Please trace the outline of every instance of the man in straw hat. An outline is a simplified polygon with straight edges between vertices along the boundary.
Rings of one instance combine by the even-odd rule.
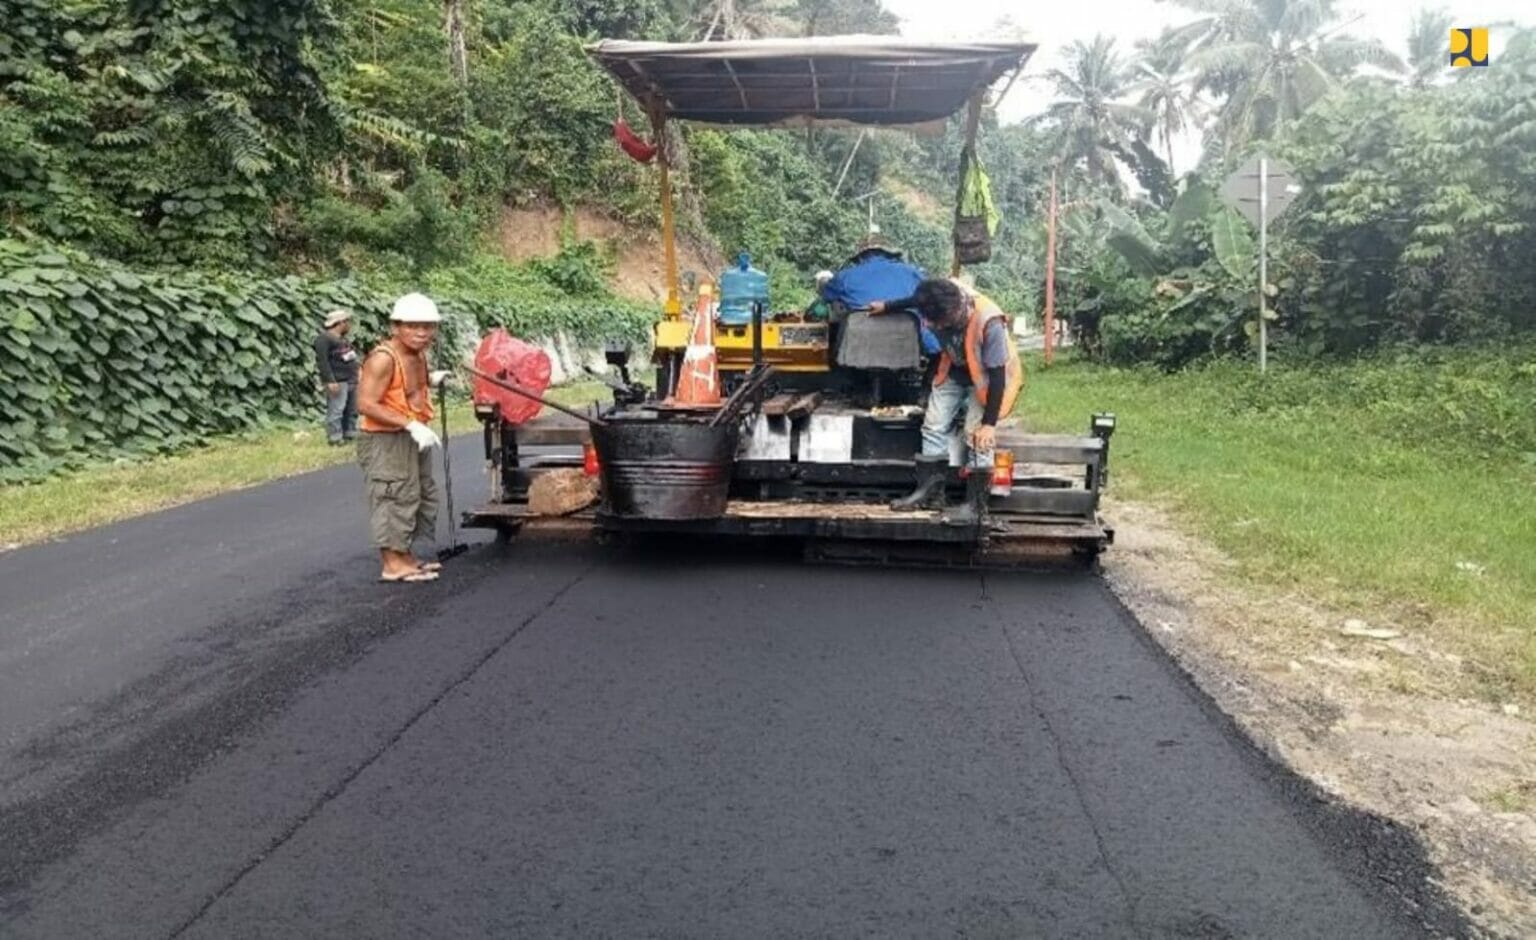
[[[436,580],[440,563],[418,559],[411,551],[414,541],[435,536],[438,502],[430,455],[443,443],[429,425],[433,417],[431,389],[447,375],[446,371],[429,372],[426,355],[435,338],[441,317],[435,302],[420,293],[410,293],[396,300],[391,314],[391,336],[374,349],[363,363],[358,399],[363,431],[358,443],[358,457],[366,480],[372,537],[381,557],[383,581],[412,583]]]
[[[903,251],[884,239],[877,230],[872,230],[861,239],[847,263],[825,285],[822,295],[827,301],[848,311],[868,309],[872,303],[892,301],[910,296],[926,276],[921,269],[905,259]],[[931,357],[937,356],[941,348],[936,337],[919,318],[917,324],[924,353]]]
[[[326,395],[326,430],[329,443],[333,446],[339,446],[356,438],[358,417],[357,404],[358,357],[347,337],[351,328],[351,314],[349,310],[337,309],[329,312],[324,319],[322,331],[316,336],[313,345],[318,373]]]

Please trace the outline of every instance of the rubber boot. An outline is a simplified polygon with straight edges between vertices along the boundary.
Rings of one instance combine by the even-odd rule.
[[[934,455],[919,455],[915,458],[916,488],[912,493],[890,503],[890,509],[897,511],[907,511],[926,508],[931,509],[943,508],[945,501],[945,484],[947,480],[949,465],[947,454]]]
[[[985,517],[992,480],[992,468],[972,469],[966,479],[966,500],[960,505],[946,510],[942,517],[942,522],[947,525],[958,526],[970,526],[979,525]]]

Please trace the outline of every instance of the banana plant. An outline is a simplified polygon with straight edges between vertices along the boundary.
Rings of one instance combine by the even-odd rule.
[[[1252,315],[1256,302],[1254,282],[1256,275],[1255,239],[1247,222],[1234,210],[1220,202],[1213,189],[1191,177],[1167,211],[1143,219],[1107,202],[1099,206],[1097,225],[1104,245],[1114,250],[1136,275],[1153,280],[1151,316],[1164,323],[1181,322],[1189,331],[1205,335],[1212,349],[1230,346],[1245,334],[1251,339],[1256,330]],[[1191,264],[1193,254],[1204,259]]]
[[[1212,247],[1217,263],[1235,279],[1241,280],[1250,276],[1255,266],[1254,243],[1248,224],[1234,209],[1224,206],[1214,212],[1211,218]]]
[[[1166,272],[1169,266],[1163,249],[1150,235],[1140,221],[1134,216],[1112,203],[1104,202],[1100,207],[1102,221],[1109,228],[1104,241],[1119,253],[1137,274],[1147,277],[1155,277]]]
[[[1208,186],[1193,179],[1175,200],[1156,228],[1165,234],[1159,241],[1136,216],[1105,200],[1099,207],[1099,225],[1104,243],[1114,249],[1138,275],[1164,279],[1177,273],[1188,275],[1190,271],[1180,268],[1173,261],[1178,244],[1189,235],[1197,222],[1204,221],[1209,232],[1208,252],[1226,273],[1236,280],[1250,278],[1255,266],[1253,236],[1248,225],[1235,210],[1221,204]]]

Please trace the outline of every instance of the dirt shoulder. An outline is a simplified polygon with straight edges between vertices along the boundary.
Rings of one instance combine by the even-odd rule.
[[[1103,561],[1106,580],[1148,631],[1261,748],[1340,800],[1398,822],[1421,836],[1449,891],[1488,936],[1536,936],[1536,727],[1517,705],[1494,705],[1446,694],[1470,666],[1408,629],[1372,623],[1367,613],[1330,610],[1309,599],[1304,586],[1285,592],[1244,585],[1229,557],[1185,534],[1169,515],[1150,505],[1110,500],[1103,511],[1116,526],[1116,542]]]

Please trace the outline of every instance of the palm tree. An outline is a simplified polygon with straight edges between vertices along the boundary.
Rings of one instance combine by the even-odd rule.
[[[1336,0],[1175,0],[1180,5],[1205,16],[1173,32],[1175,40],[1188,42],[1192,52],[1189,63],[1197,76],[1196,87],[1224,95],[1214,132],[1228,151],[1252,140],[1272,137],[1361,66],[1368,65],[1401,72],[1405,65],[1379,42],[1338,35]]]
[[[703,40],[721,40],[744,39],[795,35],[798,26],[788,15],[792,8],[790,0],[712,0],[700,10],[700,17],[705,24],[699,37]]]
[[[1195,89],[1195,75],[1186,68],[1187,50],[1168,30],[1156,40],[1137,44],[1141,55],[1135,64],[1132,91],[1139,92],[1138,105],[1148,112],[1151,122],[1146,131],[1161,143],[1170,174],[1174,175],[1173,140],[1199,119],[1205,105]]]
[[[1044,77],[1052,83],[1056,96],[1038,122],[1048,124],[1056,130],[1056,157],[1067,166],[1083,163],[1090,178],[1120,189],[1120,179],[1115,168],[1116,158],[1129,164],[1134,143],[1148,122],[1146,110],[1123,102],[1130,74],[1127,64],[1115,50],[1113,38],[1098,34],[1090,43],[1075,41],[1066,48],[1064,68],[1047,70]]]
[[[806,36],[854,34],[898,34],[901,20],[878,0],[796,0],[788,18],[804,25],[801,32]]]
[[[1421,9],[1414,14],[1410,28],[1407,63],[1410,73],[1410,84],[1416,88],[1424,88],[1447,69],[1448,36],[1454,21],[1452,15],[1442,9]]]
[[[468,70],[465,34],[465,0],[444,0],[445,27],[449,48],[450,67],[459,84],[463,86],[468,84]]]

